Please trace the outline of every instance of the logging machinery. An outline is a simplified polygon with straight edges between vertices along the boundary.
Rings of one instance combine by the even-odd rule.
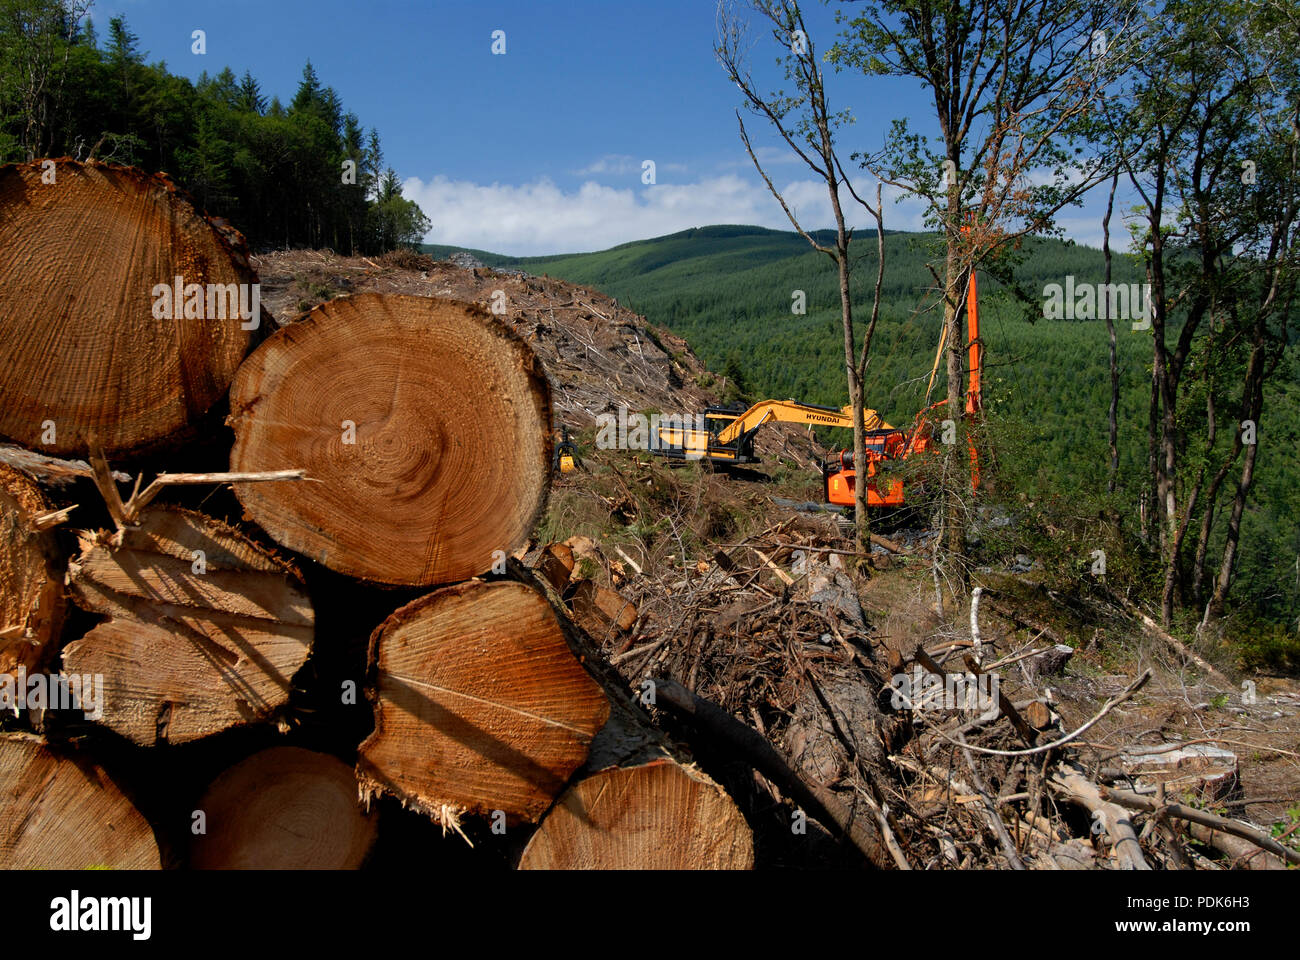
[[[763,400],[746,409],[741,404],[708,406],[702,417],[671,419],[656,426],[652,452],[669,458],[699,460],[726,466],[760,462],[753,449],[754,436],[764,423],[779,422],[853,428],[853,406],[827,407],[790,400]],[[909,429],[891,427],[874,409],[864,409],[865,445],[868,507],[897,507],[905,504],[902,479],[885,477],[890,465],[933,450],[935,425],[942,420],[947,400],[941,400],[920,411]],[[973,270],[968,281],[967,300],[970,376],[965,405],[966,414],[973,418],[982,408],[981,384],[983,349],[979,337],[976,278]],[[840,451],[822,464],[825,501],[834,505],[854,506],[857,469],[852,451]],[[979,487],[979,462],[974,442],[969,442],[972,490]],[[926,395],[932,390],[948,332],[944,325]]]
[[[580,462],[576,445],[570,438],[567,427],[563,427],[561,442],[556,446],[553,456],[553,468],[557,473],[568,474],[576,470]]]
[[[739,405],[707,407],[701,418],[694,418],[697,425],[702,421],[704,430],[670,419],[658,426],[652,453],[674,459],[702,460],[724,466],[759,463],[753,448],[754,437],[762,425],[773,422],[852,428],[853,414],[851,405],[840,408],[815,405],[792,400],[763,400],[746,409]],[[875,409],[863,409],[864,419],[868,478],[874,478],[885,461],[906,454],[913,445],[908,434],[888,424]],[[823,468],[826,500],[831,503],[852,505],[856,473],[851,452],[838,454],[839,464],[833,469],[828,465]],[[882,491],[874,480],[869,480],[867,499],[869,506],[898,506],[903,503],[902,480],[891,480]]]

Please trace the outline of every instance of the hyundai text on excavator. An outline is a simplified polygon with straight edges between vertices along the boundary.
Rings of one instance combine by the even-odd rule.
[[[739,406],[707,406],[702,418],[706,429],[702,431],[670,422],[660,426],[651,450],[657,455],[680,459],[703,460],[716,465],[740,465],[760,462],[753,449],[754,436],[764,423],[777,422],[853,428],[852,405],[841,408],[819,406],[792,400],[763,400],[746,409]],[[902,479],[883,477],[890,464],[933,450],[933,429],[946,402],[946,398],[918,412],[911,429],[891,427],[874,409],[863,409],[868,507],[898,507],[905,504]],[[857,471],[852,451],[841,451],[822,465],[825,501],[843,506],[854,506]],[[970,377],[965,408],[972,418],[981,409],[981,381],[983,350],[979,337],[976,281],[973,271],[967,287]],[[972,441],[970,448],[972,490],[979,488],[979,457]],[[941,336],[927,392],[932,388],[947,335]]]

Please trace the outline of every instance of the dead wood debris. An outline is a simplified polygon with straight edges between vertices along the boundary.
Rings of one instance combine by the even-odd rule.
[[[1181,742],[1101,744],[1085,738],[1104,716],[1140,695],[1150,673],[1114,690],[1095,715],[1067,728],[1048,686],[1067,658],[1041,623],[1018,649],[991,652],[986,642],[982,667],[970,654],[979,639],[957,634],[906,655],[890,649],[874,634],[859,602],[846,541],[810,535],[785,521],[739,543],[723,545],[710,558],[660,572],[641,568],[623,551],[582,537],[529,550],[524,561],[544,572],[636,696],[650,699],[697,747],[746,765],[769,803],[749,808],[756,831],[786,832],[804,814],[878,868],[1153,869],[1281,868],[1300,857],[1257,827],[1201,809],[1211,804],[1244,807],[1231,752],[1217,748],[1191,749]],[[1162,765],[1151,761],[1164,752],[1180,759]]]

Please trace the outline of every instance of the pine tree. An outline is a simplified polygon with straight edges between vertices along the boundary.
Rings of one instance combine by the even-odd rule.
[[[260,115],[266,111],[266,98],[260,93],[260,85],[247,69],[240,82],[235,104],[238,109]]]

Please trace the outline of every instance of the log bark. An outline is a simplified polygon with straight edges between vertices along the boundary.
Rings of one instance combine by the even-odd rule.
[[[230,460],[233,472],[304,468],[315,483],[233,486],[249,514],[281,544],[346,575],[388,584],[431,585],[460,581],[485,572],[522,545],[544,509],[551,469],[550,388],[536,355],[509,328],[475,305],[413,296],[366,294],[329,301],[268,339],[242,366],[232,387],[230,422],[237,436]]]
[[[849,841],[875,866],[885,869],[892,865],[878,826],[868,819],[854,818],[832,791],[817,783],[809,783],[797,774],[772,746],[764,735],[736,719],[714,704],[697,696],[672,679],[655,679],[656,702],[691,723],[703,736],[734,752],[779,787],[783,793],[826,827]]]
[[[42,669],[49,660],[58,641],[65,610],[62,569],[55,539],[50,533],[36,529],[35,520],[50,511],[51,507],[37,486],[17,471],[0,463],[0,673],[14,674],[20,666],[32,672]]]
[[[747,823],[725,791],[697,769],[667,758],[647,764],[603,770],[573,785],[546,816],[522,853],[519,869],[730,869],[739,870],[753,868],[753,839]]]
[[[292,676],[305,662],[314,637],[314,610],[296,571],[230,527],[190,510],[154,508],[143,512],[139,523],[114,534],[82,533],[80,554],[69,566],[69,584],[78,605],[108,618],[65,649],[63,659],[65,673],[104,676],[103,723],[140,745],[186,742],[264,718],[287,703]]]
[[[260,314],[244,323],[237,314],[221,320],[216,299],[207,303],[208,284],[247,284],[249,304],[257,278],[248,261],[244,240],[237,232],[208,220],[166,176],[108,164],[55,160],[50,183],[41,161],[0,167],[0,367],[7,372],[0,384],[0,434],[44,454],[85,456],[93,436],[111,457],[155,447],[187,429],[224,395],[260,324]],[[203,293],[190,304],[163,304],[155,289],[159,284],[174,292],[175,277],[185,285],[199,284]]]
[[[0,869],[82,870],[92,868],[133,869],[159,869],[161,856],[151,827],[105,771],[81,757],[56,751],[39,739],[25,734],[0,735]]]
[[[377,677],[369,693],[375,709],[375,731],[360,747],[357,770],[364,794],[385,792],[453,827],[463,814],[488,815],[502,810],[508,822],[537,821],[587,758],[593,739],[610,716],[610,704],[601,686],[582,668],[545,596],[519,582],[470,582],[441,589],[396,611],[371,636],[371,662]]]
[[[355,869],[361,866],[376,837],[376,816],[362,811],[353,769],[333,756],[286,745],[261,751],[223,772],[208,788],[197,807],[203,812],[205,832],[196,836],[191,844],[190,865],[197,869]]]

